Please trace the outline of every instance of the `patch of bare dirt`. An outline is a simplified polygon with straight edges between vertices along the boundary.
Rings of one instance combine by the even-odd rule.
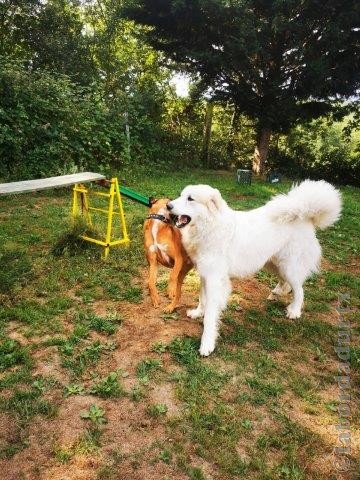
[[[115,480],[161,480],[165,479],[184,480],[188,478],[173,465],[158,460],[160,446],[172,441],[161,419],[150,417],[146,410],[146,402],[133,402],[127,397],[105,400],[88,395],[58,399],[59,409],[57,417],[53,419],[38,417],[30,424],[29,437],[29,447],[15,454],[13,458],[0,461],[1,476],[5,480],[95,480],[99,469],[106,464],[114,451],[119,452],[121,458],[115,465],[110,462]],[[199,287],[199,277],[193,272],[187,277],[183,290],[181,304],[174,318],[162,318],[162,309],[154,309],[144,287],[144,301],[139,305],[127,302],[97,301],[91,305],[96,315],[105,316],[111,311],[118,311],[124,321],[112,339],[118,344],[116,350],[101,360],[96,372],[107,374],[110,370],[121,369],[126,374],[122,381],[127,392],[137,383],[136,367],[143,359],[151,357],[160,358],[151,350],[155,342],[169,343],[176,337],[186,335],[200,337],[202,330],[202,322],[186,318],[186,308],[196,304]],[[82,410],[86,410],[95,403],[105,409],[108,423],[103,426],[99,450],[88,455],[76,454],[65,464],[58,463],[54,455],[54,448],[58,446],[71,449],[83,434],[89,423],[79,417]],[[239,312],[251,308],[264,309],[270,288],[253,278],[242,281],[235,281],[231,301],[237,303]],[[35,374],[54,377],[63,385],[69,381],[67,374],[62,368],[56,347],[40,347],[32,352],[35,362]],[[300,402],[293,399],[289,415],[293,420],[319,434],[330,447],[334,441],[330,427],[325,418],[314,422],[314,417],[305,413]],[[175,418],[181,414],[182,405],[177,399],[172,385],[168,383],[159,383],[147,389],[147,403],[165,403],[168,409],[167,417]],[[260,408],[249,411],[249,418],[256,418],[250,436],[253,443],[264,430],[274,428],[272,422]],[[0,441],[12,441],[12,432],[15,426],[8,417],[4,415]],[[14,323],[9,335],[24,345],[35,342],[18,333],[18,325]],[[194,464],[202,468],[207,479],[211,480],[214,475],[210,464],[198,459]],[[238,446],[238,453],[244,460],[248,459],[246,434]],[[171,362],[170,354],[162,354],[161,359],[165,367],[176,368]],[[63,320],[65,332],[72,329],[72,312]],[[304,362],[298,365],[298,371],[306,373],[309,366]],[[229,392],[229,401],[237,394],[236,385]],[[169,302],[161,290],[162,308]],[[277,452],[269,451],[269,457],[276,459]],[[90,378],[78,382],[87,387]],[[327,453],[317,461],[325,463]],[[144,271],[144,282],[147,275]],[[312,370],[317,366],[311,365]]]
[[[360,264],[359,257],[353,255],[348,258],[347,263],[333,264],[325,258],[322,258],[321,263],[321,269],[327,271],[335,271],[342,272],[346,271],[346,272],[351,274],[356,275],[360,274]]]
[[[325,412],[314,415],[307,412],[306,406],[301,399],[293,397],[288,399],[288,413],[291,420],[317,435],[318,435],[324,448],[317,449],[316,460],[317,469],[312,464],[311,467],[314,471],[319,471],[327,478],[331,478],[331,475],[334,471],[334,465],[333,461],[334,455],[333,451],[335,446],[339,445],[338,438],[338,433],[335,427],[337,420],[334,416]],[[352,425],[351,440],[351,447],[353,462],[360,456],[360,431],[356,429]],[[319,392],[324,401],[337,399],[337,392],[335,387],[331,387],[326,391]],[[349,472],[349,476],[344,478],[352,478]]]
[[[140,461],[136,462],[129,460],[122,462],[120,466],[117,469],[114,478],[118,480],[188,480],[189,477],[172,466],[160,461],[151,464],[145,459],[141,459]]]
[[[119,449],[121,453],[126,455],[131,454],[133,455],[142,450],[150,447],[156,440],[160,441],[165,438],[165,429],[160,420],[149,416],[146,412],[146,407],[141,403],[135,403],[126,398],[115,402],[108,402],[105,406],[107,414],[108,422],[104,429],[103,442],[107,450]]]
[[[39,480],[97,480],[97,470],[101,464],[101,459],[97,456],[90,457],[85,455],[78,455],[65,465],[59,464],[50,466],[48,470],[44,471],[39,478]]]
[[[146,450],[152,451],[154,443],[167,442],[167,434],[161,420],[149,416],[143,403],[136,403],[127,398],[113,399],[105,401],[92,396],[72,396],[56,400],[60,406],[57,417],[51,420],[41,417],[34,419],[29,428],[29,447],[15,454],[12,458],[0,461],[3,480],[18,480],[22,478],[29,480],[91,480],[96,478],[96,473],[109,453],[114,450],[119,450],[124,457],[116,471],[116,479],[177,479],[188,478],[172,467],[160,461],[149,462],[149,458],[137,458]],[[103,360],[97,370],[100,374],[103,366],[104,373],[120,368],[126,375],[122,382],[128,391],[137,383],[136,366],[143,359],[150,356],[157,356],[150,349],[155,342],[170,343],[176,336],[187,335],[199,336],[201,332],[201,323],[187,318],[184,305],[180,307],[177,319],[164,320],[161,316],[161,311],[153,308],[147,294],[141,304],[102,301],[93,303],[93,310],[98,315],[103,316],[116,309],[124,319],[115,337],[118,348]],[[86,421],[80,418],[81,411],[86,410],[94,403],[104,408],[108,422],[102,429],[100,452],[89,455],[74,455],[67,464],[61,465],[54,456],[55,446],[71,450],[88,426]],[[35,374],[54,377],[63,385],[68,383],[68,376],[61,366],[57,347],[43,347],[34,349],[32,354],[35,360]],[[149,389],[148,395],[151,403],[165,403],[168,409],[167,416],[176,417],[181,411],[171,385],[162,384]],[[15,323],[9,335],[24,345],[33,344],[34,338],[28,339],[18,332]],[[182,299],[185,304],[193,303],[194,293],[185,292]],[[72,330],[72,321],[71,316],[63,321],[66,330]],[[4,429],[4,434],[11,442],[11,437],[6,436],[12,428],[9,422],[9,428]],[[169,355],[163,355],[163,362],[170,363]],[[79,382],[87,385],[87,380]]]
[[[32,357],[35,361],[34,369],[33,371],[34,375],[40,375],[46,377],[52,376],[56,380],[62,385],[66,384],[68,380],[68,376],[64,371],[61,366],[61,360],[59,355],[57,346],[50,346],[48,347],[41,347],[33,352]]]
[[[19,322],[13,321],[8,322],[7,334],[11,339],[16,341],[20,343],[22,346],[26,346],[33,343],[32,339],[25,336],[23,334],[21,331],[22,324],[19,323]]]
[[[17,433],[18,429],[15,421],[8,415],[4,413],[0,413],[0,448],[5,446],[9,443],[16,442],[17,438]]]
[[[54,450],[56,446],[68,448],[72,447],[77,441],[88,425],[86,421],[80,418],[80,414],[82,410],[87,410],[94,401],[94,397],[88,396],[74,396],[62,400],[57,417],[54,419],[47,419],[42,417],[38,417],[33,420],[29,427],[28,438],[29,447],[21,451],[9,459],[0,461],[0,468],[2,472],[2,479],[7,480],[18,480],[21,478],[28,480],[41,480],[50,478],[48,473],[56,463],[54,456]],[[88,476],[79,476],[79,478],[89,479],[92,478],[88,469]],[[63,476],[55,477],[52,480],[63,480]],[[101,402],[96,399],[96,403],[101,405]],[[69,477],[72,479],[78,478],[76,477]]]
[[[28,436],[29,448],[22,450],[9,459],[5,459],[0,461],[1,478],[5,480],[18,480],[23,478],[27,480],[33,480],[41,478],[39,474],[42,467],[47,464],[48,460],[51,455],[51,451],[52,437],[51,432],[48,432],[46,427],[46,432],[37,429],[37,430]],[[36,420],[33,425],[36,425]]]
[[[151,350],[154,343],[161,342],[166,344],[171,342],[174,338],[185,335],[194,336],[200,336],[202,329],[202,325],[200,321],[189,319],[186,315],[186,306],[190,306],[194,305],[194,290],[188,291],[189,284],[185,283],[181,300],[181,304],[177,311],[176,318],[162,318],[162,309],[167,305],[168,300],[164,292],[160,292],[162,303],[160,309],[155,309],[152,305],[151,301],[146,289],[144,287],[144,301],[140,304],[135,304],[127,302],[123,302],[118,306],[118,310],[124,320],[116,336],[118,347],[113,355],[116,363],[116,368],[120,368],[133,375],[137,364],[143,359],[150,355],[156,356]],[[194,280],[190,279],[190,285]]]
[[[93,304],[92,309],[96,316],[105,317],[109,315],[109,313],[116,311],[118,307],[118,303],[114,301],[108,300],[98,300]]]
[[[246,310],[251,309],[257,309],[261,311],[265,310],[266,304],[266,300],[270,292],[270,286],[258,281],[256,278],[251,277],[244,280],[233,280],[233,290],[231,295],[230,300],[238,304],[238,311]]]
[[[179,403],[176,398],[173,385],[168,383],[160,384],[154,386],[149,393],[149,397],[151,402],[155,404],[165,404],[167,407],[167,416],[171,418],[172,417],[178,417],[181,413],[181,408]]]

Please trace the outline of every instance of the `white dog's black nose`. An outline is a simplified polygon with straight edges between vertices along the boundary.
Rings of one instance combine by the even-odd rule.
[[[166,206],[167,210],[171,211],[173,208],[173,206],[170,201]]]

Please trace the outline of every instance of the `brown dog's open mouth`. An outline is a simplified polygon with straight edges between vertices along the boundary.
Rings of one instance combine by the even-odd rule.
[[[171,215],[173,221],[175,226],[180,229],[181,228],[185,227],[191,221],[191,217],[190,217],[187,215],[181,215],[177,216],[175,215]]]

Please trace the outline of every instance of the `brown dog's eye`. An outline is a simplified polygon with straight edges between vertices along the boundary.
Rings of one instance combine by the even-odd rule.
[[[188,201],[194,201],[194,199],[190,196],[188,196]]]

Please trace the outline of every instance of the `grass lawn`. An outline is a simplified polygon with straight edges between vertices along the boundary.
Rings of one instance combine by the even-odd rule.
[[[319,233],[324,256],[322,273],[305,282],[305,312],[299,321],[285,319],[283,303],[265,300],[276,278],[262,271],[255,278],[234,282],[234,290],[223,320],[217,350],[204,360],[197,353],[202,327],[201,322],[186,318],[185,308],[196,303],[199,284],[197,275],[191,271],[185,282],[181,306],[174,314],[166,315],[152,307],[146,288],[147,271],[142,246],[142,226],[147,210],[143,206],[124,200],[131,241],[129,248],[112,249],[107,262],[102,261],[99,247],[63,240],[69,225],[70,190],[62,190],[0,198],[0,463],[2,479],[81,480],[103,479],[152,480],[224,480],[236,478],[266,480],[356,479],[359,471],[356,459],[360,454],[360,423],[359,380],[360,360],[358,307],[360,295],[359,266],[360,192],[357,188],[343,187],[344,208],[341,220],[334,227]],[[230,173],[197,171],[190,174],[176,173],[171,177],[147,178],[129,186],[146,195],[175,197],[188,183],[208,183],[218,188],[232,207],[244,210],[260,206],[276,192],[288,190],[290,183],[238,186]],[[342,316],[351,321],[351,470],[342,474],[334,466],[334,447],[339,445],[337,433],[339,394],[337,383],[338,361],[334,348],[337,341],[339,315],[336,310],[339,294],[349,292],[351,310]],[[158,283],[164,306],[168,269],[160,270]]]

